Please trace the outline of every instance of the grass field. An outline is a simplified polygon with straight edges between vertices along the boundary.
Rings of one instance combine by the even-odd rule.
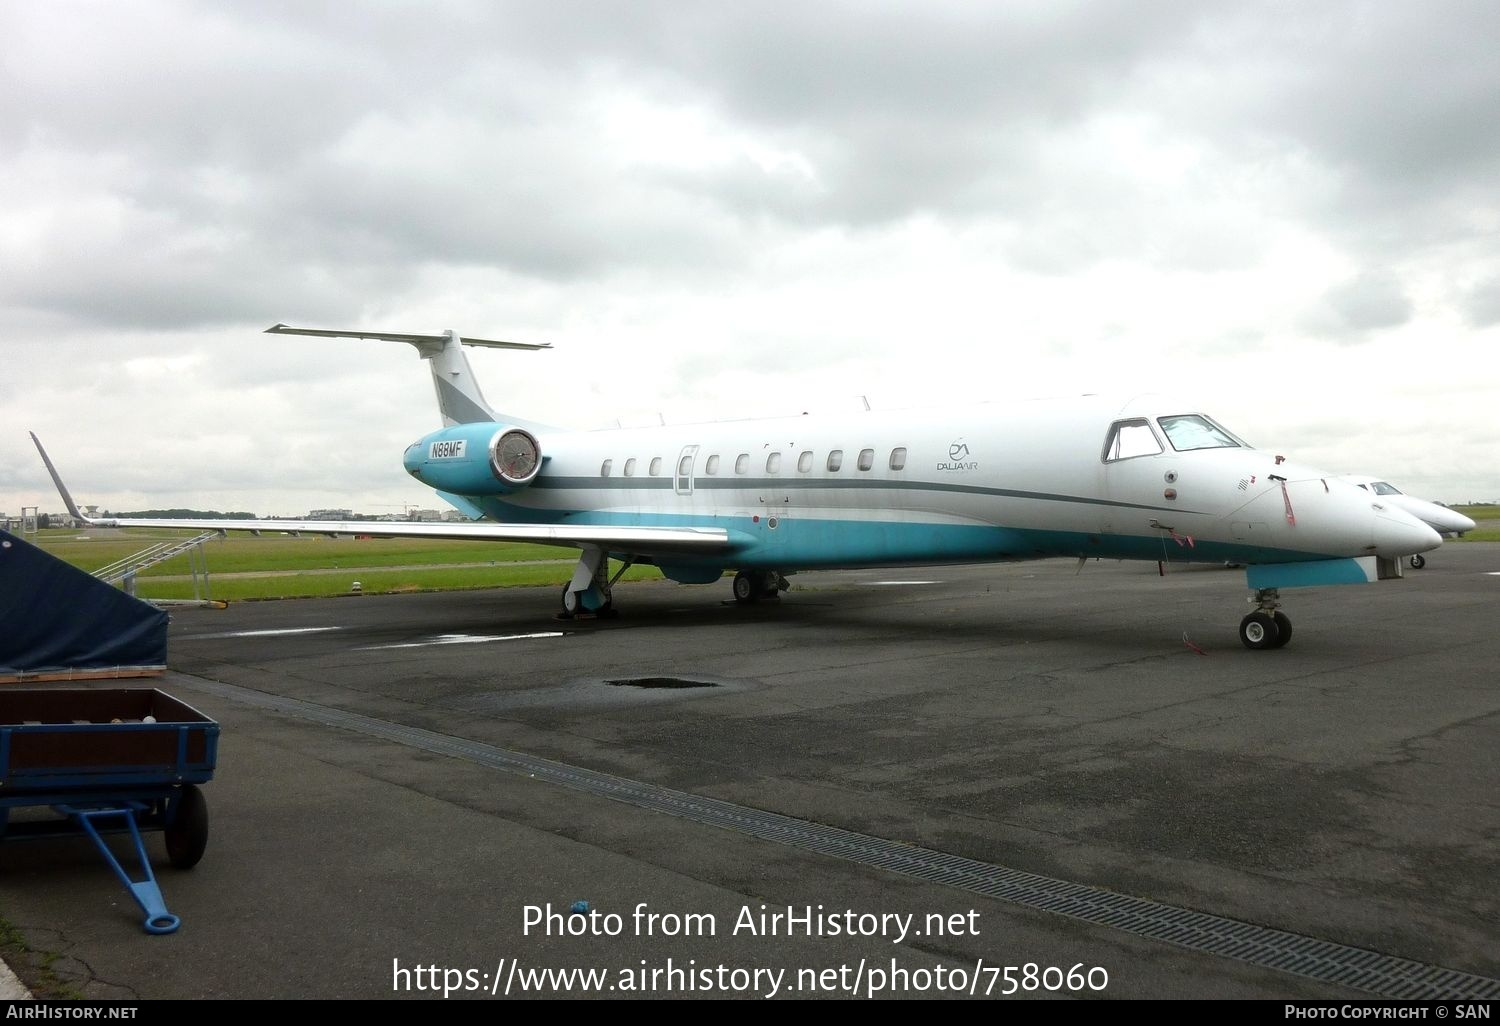
[[[1477,526],[1475,530],[1466,534],[1461,541],[1500,541],[1500,505],[1470,505],[1452,507],[1455,511],[1474,519]]]
[[[550,546],[485,542],[450,542],[415,539],[364,539],[300,536],[236,534],[206,543],[210,569],[216,573],[260,571],[296,571],[353,567],[380,567],[462,563],[485,564],[533,560],[568,559],[573,550]],[[94,530],[84,534],[74,530],[40,532],[39,545],[58,557],[91,572],[167,538],[190,537],[198,533],[140,529]],[[147,571],[144,576],[167,576],[186,573],[186,560],[166,563]]]
[[[565,547],[487,542],[449,542],[414,539],[367,539],[235,534],[204,544],[212,597],[231,600],[348,595],[357,580],[364,594],[522,586],[563,585],[573,573],[578,551]],[[193,536],[197,532],[129,529],[43,530],[34,540],[39,547],[90,573],[169,538]],[[144,598],[195,598],[188,558],[185,554],[146,570],[137,578],[136,593]],[[634,567],[625,573],[624,580],[660,578],[653,567]]]

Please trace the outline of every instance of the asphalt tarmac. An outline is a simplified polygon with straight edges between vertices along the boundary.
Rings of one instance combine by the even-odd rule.
[[[1284,592],[1296,637],[1283,651],[1247,652],[1235,636],[1247,595],[1238,570],[1063,562],[798,575],[780,603],[737,608],[727,586],[618,585],[615,620],[558,622],[555,588],[252,603],[173,611],[169,674],[155,684],[222,723],[217,776],[204,788],[213,822],[207,856],[190,872],[168,867],[159,837],[147,836],[167,904],[184,922],[175,935],[147,936],[131,898],[84,841],[0,844],[0,911],[31,951],[10,956],[21,975],[95,998],[399,997],[426,1000],[536,996],[723,996],[969,995],[1134,998],[1366,998],[1370,992],[1096,922],[642,806],[555,782],[571,767],[987,864],[1482,977],[1500,978],[1500,544],[1448,544],[1398,582]],[[542,774],[435,751],[431,739],[457,738],[563,765]],[[598,970],[596,979],[531,976],[542,970]]]

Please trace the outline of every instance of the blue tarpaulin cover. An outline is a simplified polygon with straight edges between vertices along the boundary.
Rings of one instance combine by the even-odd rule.
[[[0,675],[90,669],[162,667],[166,666],[168,613],[128,595],[7,532],[0,529]]]

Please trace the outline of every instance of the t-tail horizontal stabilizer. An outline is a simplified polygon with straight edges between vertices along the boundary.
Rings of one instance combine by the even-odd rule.
[[[451,330],[438,334],[419,334],[391,332],[301,328],[279,323],[267,329],[265,333],[286,334],[334,338],[353,338],[403,342],[416,348],[421,358],[429,361],[439,408],[446,426],[469,423],[500,422],[533,430],[546,430],[548,426],[497,413],[487,403],[462,347],[466,345],[487,348],[529,350],[551,349],[551,344],[520,343],[464,337]]]

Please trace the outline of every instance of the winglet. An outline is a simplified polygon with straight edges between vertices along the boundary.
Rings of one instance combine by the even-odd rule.
[[[77,520],[93,526],[117,526],[117,521],[110,519],[100,519],[87,517],[80,510],[37,436],[34,432],[28,432],[42,459],[70,515]]]

